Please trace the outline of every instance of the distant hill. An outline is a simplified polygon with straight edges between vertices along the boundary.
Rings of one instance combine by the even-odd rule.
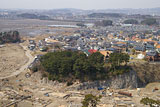
[[[122,17],[122,15],[118,13],[93,13],[88,15],[90,17],[100,18],[111,17]]]
[[[19,17],[31,19],[35,19],[46,20],[51,19],[47,16],[43,15],[39,15],[27,13],[23,13],[23,14],[16,15]]]
[[[149,15],[145,15],[137,14],[131,14],[133,15],[128,15],[127,18],[131,18],[135,19],[133,18],[140,19],[152,18],[154,16]]]
[[[39,17],[38,15],[38,19],[43,20],[47,20],[51,18],[49,17],[44,15],[40,15]]]
[[[149,15],[160,15],[160,8],[143,8],[145,9],[142,8],[138,9],[126,8],[122,9],[124,8],[120,9],[109,9],[97,10],[98,13],[101,13],[99,12],[104,13],[121,13],[129,15],[130,14],[134,14]]]
[[[66,13],[73,13],[77,14],[75,13],[80,14],[80,13],[83,14],[90,14],[94,13],[93,14],[95,13],[118,13],[130,15],[133,14],[149,15],[160,15],[160,7],[156,8],[146,8],[142,9],[144,8],[136,9],[129,8],[113,9],[107,9],[91,10],[87,10],[77,9],[71,8],[57,9],[48,10],[51,11],[54,13],[60,13],[60,12],[64,13],[68,12]],[[115,14],[113,16],[114,18]],[[112,17],[112,14],[111,15]]]
[[[37,15],[28,13],[25,13],[17,15],[19,17],[27,18],[32,19],[37,19],[39,17]]]
[[[116,18],[125,17],[131,19],[137,18],[139,19],[152,18],[154,16],[156,17],[157,15],[160,16],[160,8],[154,8],[136,9],[127,8],[117,9],[109,9],[91,10],[74,9],[72,8],[63,8],[61,9],[54,9],[46,10],[40,9],[42,10],[32,9],[0,9],[0,14],[4,16],[1,17],[10,18],[15,18],[17,16],[21,18],[35,19],[39,19],[44,20],[50,19],[50,17],[57,16],[66,16],[70,17],[71,16],[82,15],[86,16],[86,15],[92,18],[93,17],[97,18],[101,17],[103,18],[107,17]],[[5,15],[3,15],[3,13],[8,13]]]
[[[112,13],[125,14],[130,15],[134,14],[149,15],[160,15],[160,8],[144,8],[144,9],[142,8],[138,9],[126,8],[122,9],[124,8],[118,9],[107,9],[91,10],[87,10],[77,9],[69,8],[66,8],[62,9],[53,9],[48,11],[52,11],[54,13],[62,13],[60,12],[64,13],[68,13],[81,14],[90,14],[88,15],[92,14],[94,15],[96,13],[110,13],[108,14],[109,16],[113,17],[117,15],[115,14],[113,14],[113,16],[112,15]]]
[[[156,19],[152,18],[149,18],[144,20],[140,23],[142,24],[149,25],[158,25],[158,23]]]
[[[134,19],[129,19],[127,20],[126,20],[122,23],[129,24],[138,24],[138,21]]]

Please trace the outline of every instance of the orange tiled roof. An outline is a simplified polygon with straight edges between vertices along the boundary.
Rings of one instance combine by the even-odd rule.
[[[143,39],[143,42],[148,42],[152,40],[147,39]]]
[[[107,51],[99,51],[102,55],[106,56],[107,55]]]
[[[126,42],[117,42],[117,44],[126,44]]]
[[[102,55],[107,56],[109,52],[110,55],[112,52],[110,51],[99,51]]]
[[[141,41],[141,39],[139,38],[135,38],[136,41]]]
[[[160,48],[160,45],[157,45],[156,48]]]
[[[143,39],[143,42],[152,42],[157,43],[157,41],[147,39]]]

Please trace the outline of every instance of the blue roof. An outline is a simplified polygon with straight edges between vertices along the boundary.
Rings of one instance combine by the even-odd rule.
[[[146,55],[149,56],[156,56],[156,52],[147,52]]]
[[[119,47],[127,46],[125,44],[117,44],[118,48]]]
[[[138,51],[144,51],[146,49],[143,47],[136,46],[134,49]]]
[[[117,49],[110,47],[112,48],[108,48],[105,50],[112,51],[116,51]]]
[[[128,41],[128,43],[136,43],[136,41]]]
[[[154,48],[154,46],[152,45],[146,45],[146,48]]]
[[[103,88],[102,87],[98,87],[98,90],[103,90]]]

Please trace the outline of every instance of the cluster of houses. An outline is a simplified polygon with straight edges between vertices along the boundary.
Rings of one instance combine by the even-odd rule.
[[[30,50],[34,50],[36,47],[36,42],[33,40],[29,40],[29,44],[28,47]]]
[[[53,47],[48,51],[55,51],[59,49],[66,50],[70,50],[74,51],[78,50],[83,52],[87,55],[91,54],[98,51],[98,52],[102,53],[105,57],[109,57],[110,54],[116,52],[128,53],[130,55],[136,55],[137,60],[138,59],[143,59],[145,58],[149,60],[147,61],[156,61],[160,60],[160,30],[156,29],[148,31],[136,31],[128,32],[127,30],[119,31],[110,31],[106,28],[97,29],[93,28],[86,28],[84,29],[82,28],[74,32],[74,34],[65,36],[59,35],[61,36],[51,36],[42,40],[40,40],[37,46],[38,46],[41,51],[45,51],[45,47]],[[32,50],[36,46],[33,41],[29,41],[30,43],[29,48]]]

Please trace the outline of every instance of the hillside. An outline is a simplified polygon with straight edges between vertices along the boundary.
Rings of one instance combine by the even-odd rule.
[[[137,63],[130,66],[134,69],[129,72],[124,73],[120,75],[117,75],[109,77],[102,81],[83,82],[83,83],[73,85],[69,87],[68,86],[68,90],[74,90],[72,89],[81,90],[88,89],[92,89],[100,87],[109,87],[115,89],[122,89],[129,88],[133,89],[138,88],[143,88],[147,86],[148,84],[156,82],[160,82],[160,64],[142,63]]]
[[[149,83],[156,82],[160,82],[160,75],[159,77],[160,73],[160,66],[159,68],[160,64],[156,63],[158,64],[154,63],[156,64],[146,63],[142,64],[138,63],[139,64],[133,64],[132,68],[135,72],[136,70],[138,81],[138,86],[141,87],[142,87],[148,84]]]
[[[28,13],[25,13],[17,15],[18,17],[30,19],[35,19],[46,20],[51,19],[47,16],[43,15],[39,15]]]
[[[118,17],[122,17],[122,14],[116,13],[94,13],[87,15],[90,17],[100,18],[111,17],[116,17],[114,18]]]

